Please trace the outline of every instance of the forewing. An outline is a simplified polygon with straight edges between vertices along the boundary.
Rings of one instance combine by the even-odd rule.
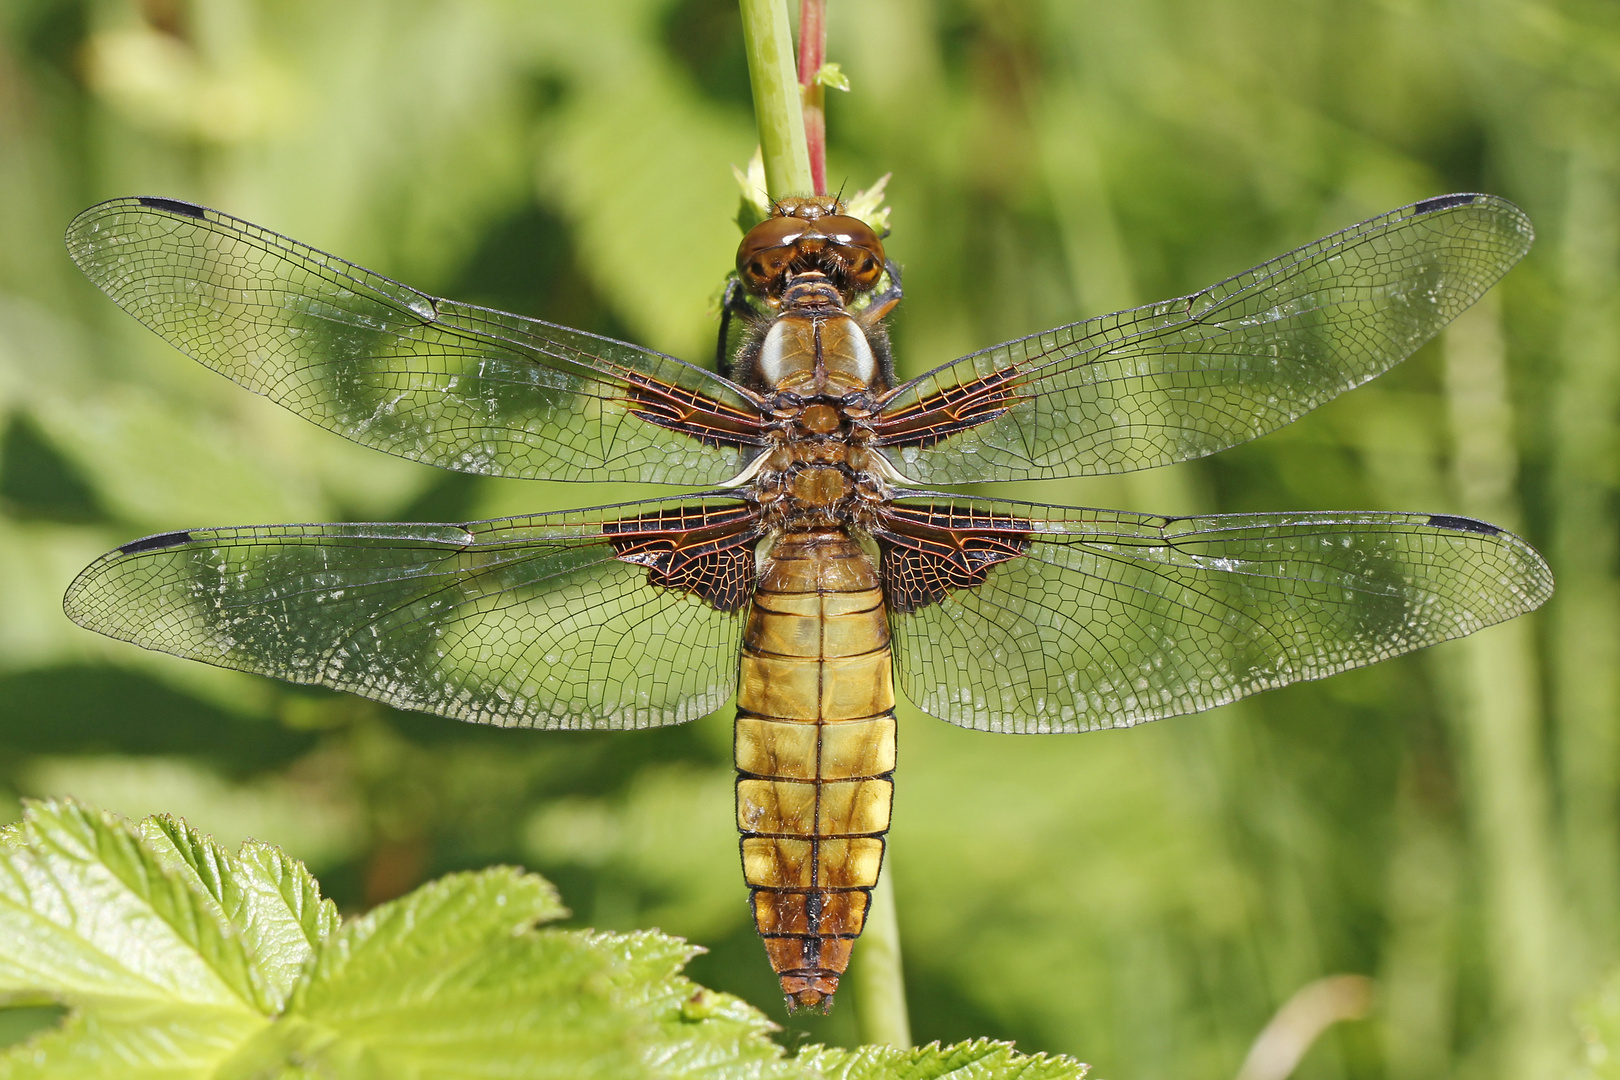
[[[1377,376],[1413,352],[1474,301],[1528,251],[1533,235],[1529,219],[1510,202],[1488,195],[1455,195],[1426,200],[1348,228],[1193,295],[1050,330],[969,355],[902,385],[884,402],[874,427],[899,471],[921,484],[947,484],[1126,472],[1204,456],[1283,426],[1338,394]]]
[[[1422,514],[1342,513],[1171,518],[1017,503],[938,499],[901,501],[886,527],[922,537],[910,548],[884,542],[885,582],[896,550],[911,567],[923,563],[940,599],[916,588],[889,603],[898,681],[906,696],[926,712],[964,727],[1011,732],[1064,732],[1124,726],[1213,707],[1271,687],[1322,677],[1466,634],[1538,607],[1552,591],[1552,574],[1535,550],[1514,535],[1470,519]],[[928,556],[930,522],[936,535],[955,529],[965,538],[956,550],[989,552],[976,569],[981,585],[951,567],[946,544]]]
[[[641,347],[506,313],[435,298],[264,229],[208,209],[166,199],[122,198],[101,204],[78,215],[67,231],[68,251],[82,270],[127,312],[197,361],[326,428],[367,446],[437,466],[486,475],[559,480],[597,479],[705,485],[721,483],[736,475],[760,442],[756,411],[741,390],[705,370]]]
[[[147,538],[109,553],[83,571],[66,593],[65,610],[77,623],[122,640],[223,667],[344,690],[398,706],[480,723],[553,729],[624,729],[681,723],[719,708],[735,690],[742,623],[752,585],[754,514],[744,503],[705,501],[657,501],[467,524],[340,524],[200,529]],[[699,533],[704,541],[688,549],[683,539]]]

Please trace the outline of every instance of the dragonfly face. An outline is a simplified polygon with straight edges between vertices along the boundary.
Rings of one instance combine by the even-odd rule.
[[[976,352],[896,386],[882,324],[901,292],[878,236],[831,200],[791,200],[743,239],[725,313],[746,327],[726,377],[649,350],[527,318],[434,298],[224,214],[168,199],[120,199],[86,210],[67,231],[72,257],[118,304],[192,357],[329,429],[377,449],[467,473],[558,480],[614,479],[711,487],[704,495],[464,524],[365,524],[192,529],[134,541],[96,561],[70,586],[64,609],[82,625],[149,648],[475,722],[556,729],[621,729],[682,723],[736,699],[737,815],[755,920],[792,1007],[830,1004],[877,879],[891,807],[896,688],[926,712],[964,727],[1007,732],[1068,732],[1123,726],[1210,707],[1271,687],[1324,676],[1468,633],[1539,606],[1553,589],[1548,567],[1524,541],[1484,523],[1443,514],[1336,513],[1169,517],[969,498],[927,486],[1120,472],[1195,458],[1271,431],[1402,360],[1471,303],[1528,250],[1530,223],[1515,206],[1487,195],[1431,198],[1349,228],[1190,296],[1058,328]]]

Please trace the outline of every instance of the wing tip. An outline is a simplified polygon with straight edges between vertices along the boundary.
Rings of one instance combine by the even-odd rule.
[[[146,210],[199,221],[208,221],[208,208],[173,198],[153,196],[124,196],[103,201],[81,211],[70,221],[64,235],[64,241],[74,263],[102,288],[106,288],[92,267],[97,260],[95,254],[104,230],[118,231],[118,215],[133,210]]]
[[[1520,255],[1527,251],[1534,239],[1534,227],[1527,214],[1516,204],[1498,195],[1479,193],[1455,193],[1423,199],[1397,212],[1409,218],[1467,207],[1477,207],[1486,212],[1511,222],[1508,231],[1518,234]]]
[[[1543,556],[1532,546],[1517,535],[1484,521],[1455,515],[1431,514],[1425,522],[1427,526],[1500,540],[1505,547],[1517,553],[1520,560],[1521,602],[1516,608],[1482,625],[1492,625],[1537,609],[1553,595],[1555,584],[1553,573]]]

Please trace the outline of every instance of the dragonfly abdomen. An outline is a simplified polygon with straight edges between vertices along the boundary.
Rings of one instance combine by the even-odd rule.
[[[735,740],[738,821],[745,878],[751,889],[755,921],[791,1008],[829,1004],[862,927],[880,868],[890,817],[895,749],[894,698],[888,625],[877,570],[869,556],[844,531],[819,529],[786,533],[771,551],[754,596],[742,652]]]

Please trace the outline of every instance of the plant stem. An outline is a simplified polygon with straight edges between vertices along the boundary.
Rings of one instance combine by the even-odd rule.
[[[794,194],[810,194],[813,190],[786,0],[741,0],[740,7],[749,69],[769,198],[775,200]]]
[[[855,1005],[860,1039],[865,1044],[888,1044],[904,1050],[912,1046],[900,948],[899,931],[892,885],[892,869],[885,858],[885,870],[872,892],[871,906],[854,958]]]
[[[798,68],[804,125],[811,176],[815,195],[826,195],[826,168],[825,87],[817,77],[825,61],[826,29],[826,0],[801,0],[800,15],[800,36]]]
[[[1553,796],[1547,784],[1539,657],[1529,622],[1519,620],[1470,638],[1449,654],[1460,678],[1450,697],[1461,727],[1459,743],[1483,888],[1482,916],[1490,955],[1495,1007],[1500,1011],[1492,1048],[1510,1075],[1543,1076],[1565,1071],[1560,1059],[1570,953],[1560,934],[1568,922],[1553,854]],[[1461,511],[1517,528],[1519,456],[1499,293],[1490,293],[1446,329],[1442,341],[1445,398],[1452,430],[1452,465]]]

